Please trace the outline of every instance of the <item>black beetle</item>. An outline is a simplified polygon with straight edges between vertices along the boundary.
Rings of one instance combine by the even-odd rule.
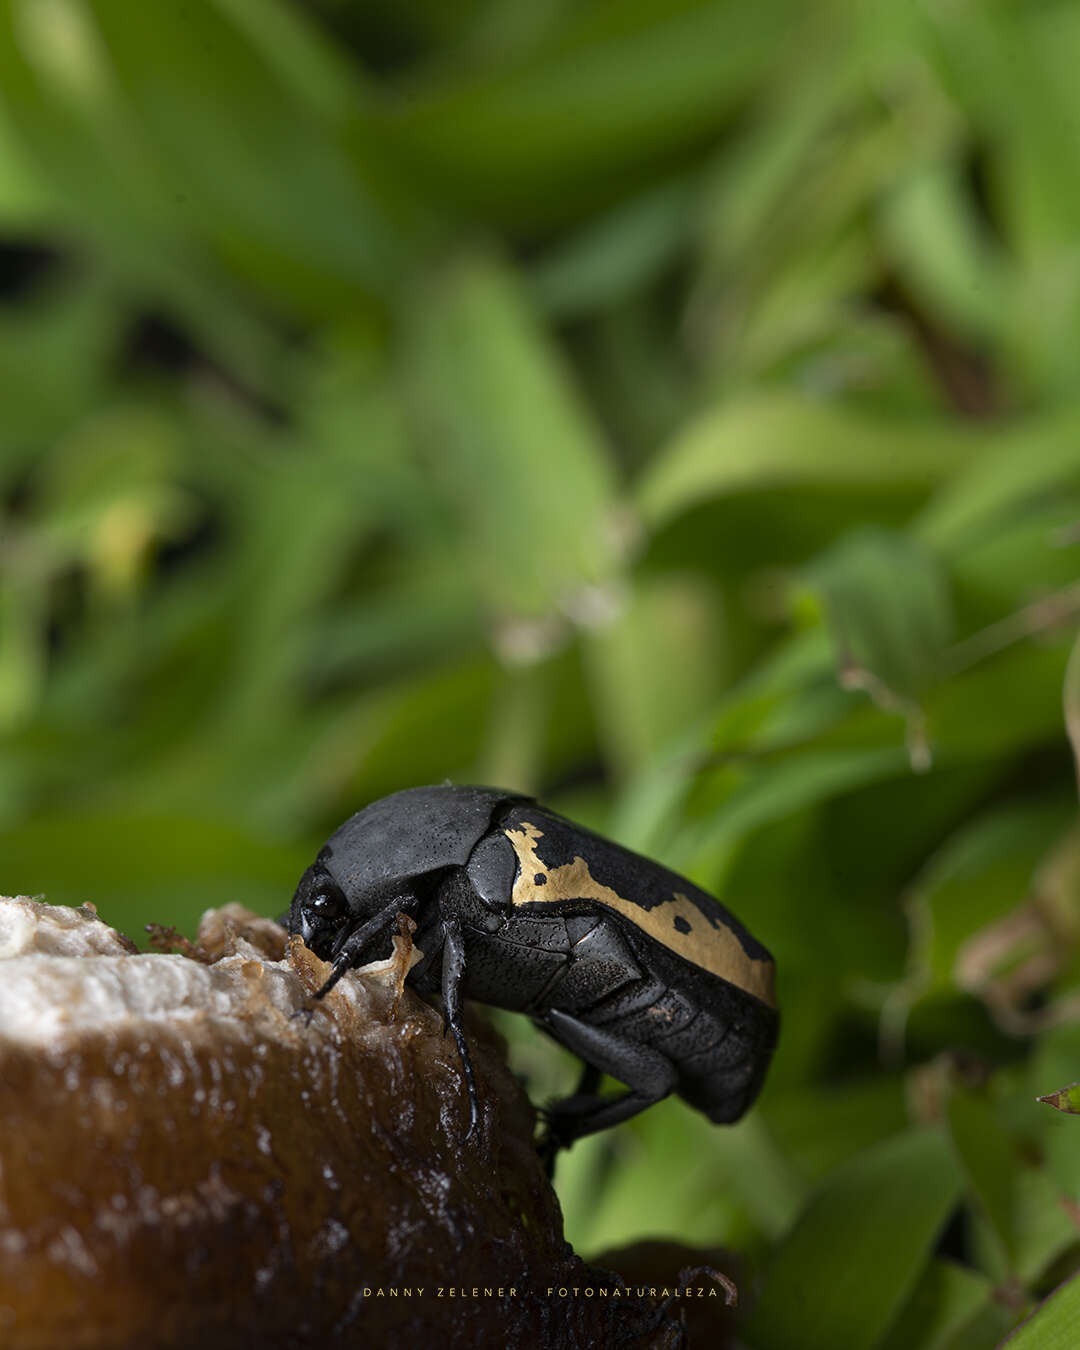
[[[776,1040],[778,1020],[773,989],[774,965],[769,953],[716,899],[672,871],[570,821],[527,797],[496,789],[446,785],[404,790],[368,805],[335,831],[304,874],[292,902],[287,926],[334,969],[315,997],[323,997],[348,968],[389,955],[396,917],[403,912],[416,921],[415,944],[421,956],[408,979],[422,993],[442,992],[446,1023],[456,1039],[468,1094],[471,1134],[478,1120],[477,1092],[461,1018],[461,995],[530,1015],[539,1026],[586,1062],[577,1093],[547,1109],[547,1155],[585,1135],[622,1121],[674,1091],[714,1122],[734,1122],[748,1108],[761,1086]],[[615,1098],[596,1095],[601,1073],[608,1073],[630,1089]]]

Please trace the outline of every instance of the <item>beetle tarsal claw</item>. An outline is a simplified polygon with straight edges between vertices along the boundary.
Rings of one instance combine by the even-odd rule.
[[[549,1182],[553,1177],[558,1154],[568,1146],[555,1135],[550,1129],[544,1128],[536,1142],[536,1150]]]
[[[467,1083],[467,1094],[469,1106],[469,1122],[462,1141],[467,1141],[472,1138],[474,1134],[478,1133],[480,1124],[480,1116],[478,1095],[471,1062],[468,1066]]]
[[[468,1142],[478,1130],[479,1122],[479,1117],[475,1102],[470,1099],[469,1123],[462,1137],[462,1142]]]

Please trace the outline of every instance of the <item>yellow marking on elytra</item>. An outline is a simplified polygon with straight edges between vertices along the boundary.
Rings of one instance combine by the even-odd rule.
[[[623,914],[652,937],[678,955],[775,1007],[774,968],[772,961],[754,959],[746,953],[736,934],[725,925],[714,926],[684,894],[675,891],[671,900],[647,909],[620,896],[616,891],[594,879],[584,858],[576,855],[572,862],[551,868],[538,857],[535,844],[544,834],[530,822],[522,822],[520,828],[503,830],[517,853],[520,865],[511,900],[516,905],[583,899],[593,900]],[[533,879],[538,872],[547,879],[539,885]],[[678,918],[687,926],[683,932],[675,925]]]

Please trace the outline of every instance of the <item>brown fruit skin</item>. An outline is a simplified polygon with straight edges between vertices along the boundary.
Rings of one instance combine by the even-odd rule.
[[[0,1341],[7,1350],[145,1350],[418,1345],[514,1347],[671,1343],[672,1326],[656,1327],[652,1310],[625,1299],[552,1299],[548,1287],[609,1284],[564,1245],[559,1207],[534,1151],[532,1109],[507,1068],[501,1046],[485,1025],[470,1028],[482,1106],[480,1135],[461,1146],[467,1116],[457,1054],[438,1013],[402,985],[408,938],[382,974],[349,976],[310,1016],[300,1015],[328,969],[295,939],[279,962],[284,937],[239,909],[207,918],[200,932],[201,958],[129,953],[103,939],[97,917],[81,963],[72,962],[70,909],[61,957],[51,955],[47,935],[0,965],[3,999],[62,999],[57,1029],[37,1042],[0,1033]],[[29,915],[47,931],[49,907],[20,899],[20,922]],[[149,1010],[138,1001],[148,986],[157,1002]]]

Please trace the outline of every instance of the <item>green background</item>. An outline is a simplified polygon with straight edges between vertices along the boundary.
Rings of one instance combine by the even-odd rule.
[[[1080,658],[1068,674],[1080,586],[1080,4],[1049,0],[711,0],[312,0],[1,0],[0,52],[0,888],[98,908],[129,932],[154,919],[192,931],[202,909],[234,899],[276,914],[329,829],[374,796],[447,777],[527,790],[713,888],[776,953],[785,1024],[761,1105],[734,1129],[714,1128],[675,1100],[572,1150],[558,1176],[569,1236],[585,1255],[653,1234],[740,1251],[750,1350],[977,1350],[994,1345],[1079,1264],[1080,1123],[1035,1101],[1080,1077],[1080,850],[1069,726],[1080,735]],[[574,1065],[515,1018],[498,1016],[535,1100],[567,1087]],[[1080,1287],[1070,1283],[1018,1336],[1023,1350],[1071,1345]]]

